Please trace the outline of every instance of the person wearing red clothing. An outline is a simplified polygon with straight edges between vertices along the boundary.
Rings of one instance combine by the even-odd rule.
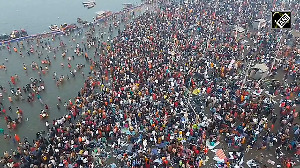
[[[18,162],[17,162],[13,164],[13,168],[19,168],[20,167],[20,163]]]
[[[178,107],[179,104],[178,101],[175,101],[174,104],[175,108]]]
[[[146,159],[145,164],[145,168],[150,168],[150,160],[146,158],[145,161]]]
[[[204,154],[207,155],[208,153],[208,147],[206,146],[204,150]]]

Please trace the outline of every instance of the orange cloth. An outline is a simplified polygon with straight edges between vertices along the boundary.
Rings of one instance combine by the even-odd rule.
[[[244,138],[243,136],[241,143],[244,144],[246,140],[245,136]]]
[[[18,142],[20,142],[20,138],[16,133],[15,135],[15,140]]]
[[[243,95],[241,97],[241,101],[242,103],[245,99]]]

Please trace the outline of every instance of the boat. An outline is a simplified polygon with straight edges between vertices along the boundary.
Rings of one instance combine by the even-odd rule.
[[[85,8],[86,6],[88,9],[93,8],[96,4],[96,2],[94,1],[89,1],[85,2],[82,2]]]
[[[96,20],[100,20],[110,16],[111,14],[112,16],[112,12],[110,11],[99,11],[97,12],[96,13]]]
[[[96,5],[92,3],[92,4],[87,5],[86,7],[89,9],[93,8],[93,7]]]
[[[10,37],[12,39],[19,38],[20,36],[20,32],[17,30],[15,30],[11,32]]]
[[[83,24],[83,20],[81,18],[77,18],[77,23],[81,24],[82,22]]]
[[[131,10],[129,9],[133,8],[133,4],[131,3],[123,3],[123,7],[124,5],[123,10],[127,11],[125,10]]]
[[[85,4],[89,4],[93,3],[96,4],[95,0],[88,0],[90,1],[82,2],[85,6]]]
[[[21,35],[21,37],[25,37],[29,35],[28,34],[26,30],[25,29],[21,29],[20,33]]]
[[[50,25],[49,28],[51,31],[60,31],[60,29],[56,24],[54,25]]]
[[[77,23],[84,25],[87,25],[88,23],[88,21],[84,20],[83,20],[80,18],[78,18],[77,21]],[[76,26],[77,28],[77,25]]]
[[[77,28],[77,25],[75,24],[63,24],[65,25],[61,25],[61,30],[65,32],[71,31]]]
[[[2,34],[1,36],[0,34],[0,41],[6,41],[10,39],[10,36],[6,34]]]
[[[61,25],[60,28],[62,30],[64,30],[68,25],[69,24],[65,23]]]
[[[77,28],[76,24],[69,24],[65,23],[59,26],[55,24],[55,25],[48,26],[50,27],[48,28],[52,31],[64,31],[62,32],[70,31]]]

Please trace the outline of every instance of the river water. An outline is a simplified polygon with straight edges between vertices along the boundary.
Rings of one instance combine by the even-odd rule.
[[[135,5],[139,4],[141,0],[112,0],[108,1],[104,0],[96,0],[96,7],[89,9],[83,7],[82,2],[88,0],[21,0],[23,1],[15,0],[8,0],[10,1],[1,0],[0,3],[0,34],[6,33],[9,34],[13,30],[19,30],[23,28],[27,30],[29,34],[41,33],[45,31],[49,31],[48,26],[55,24],[59,25],[65,23],[75,23],[77,18],[79,17],[85,20],[92,21],[92,18],[96,16],[95,12],[104,10],[117,11],[121,10],[123,6],[123,3],[131,3]]]
[[[15,90],[20,87],[21,88],[30,82],[30,77],[39,78],[38,71],[29,68],[32,61],[37,62],[39,66],[46,67],[40,62],[48,56],[52,62],[47,73],[41,76],[45,83],[45,90],[40,95],[44,103],[48,105],[50,109],[50,115],[47,119],[51,125],[53,119],[58,118],[68,113],[63,106],[63,103],[76,96],[78,92],[83,85],[84,81],[90,70],[88,63],[83,57],[76,56],[69,47],[66,57],[71,57],[74,55],[75,60],[68,61],[67,58],[62,58],[62,50],[55,54],[44,49],[33,46],[39,51],[44,51],[40,59],[36,54],[28,56],[26,52],[30,47],[31,44],[24,43],[25,49],[22,50],[23,57],[13,51],[10,54],[5,47],[0,49],[0,65],[5,64],[7,71],[0,69],[0,85],[6,88],[6,93],[3,93],[3,104],[7,114],[13,119],[17,117],[16,110],[18,106],[23,112],[23,122],[13,131],[8,130],[6,124],[3,113],[0,114],[0,128],[3,128],[5,132],[13,137],[17,133],[21,139],[28,137],[30,141],[35,138],[37,131],[46,130],[45,121],[40,119],[39,115],[44,106],[37,100],[31,103],[25,101],[18,101],[14,99],[11,104],[8,100],[8,96],[11,96],[10,91],[11,86],[9,84],[10,76],[17,74],[19,78],[16,85],[12,86]],[[25,0],[21,2],[14,0],[9,1],[0,1],[0,10],[2,13],[0,16],[0,22],[1,28],[0,33],[5,32],[9,32],[10,30],[23,28],[27,29],[29,34],[33,34],[48,31],[49,24],[74,23],[78,17],[91,21],[94,16],[96,11],[105,10],[117,11],[122,9],[122,3],[130,2],[134,4],[141,3],[135,0],[112,0],[109,2],[102,0],[97,2],[97,6],[89,10],[83,7],[81,1],[75,1],[67,0],[63,1],[55,0],[47,1],[49,0],[41,1]],[[16,146],[12,139],[4,139],[4,135],[0,135],[0,156],[5,151],[14,149]],[[86,40],[84,36],[74,37],[77,42],[72,42],[70,37],[60,36],[61,40],[69,46],[76,46],[76,43],[80,43]],[[55,71],[58,77],[62,75],[66,76],[70,75],[70,80],[65,81],[63,85],[57,87],[53,75]],[[84,64],[87,66],[77,73],[75,78],[71,77],[69,72],[75,68],[76,64]],[[62,101],[60,110],[57,109],[56,104],[58,103],[57,96],[61,97]],[[58,47],[59,43],[57,38],[54,42],[50,40],[52,46]],[[89,56],[93,56],[95,49],[88,50]],[[23,68],[23,62],[28,67],[27,72]],[[11,48],[18,45],[13,42]],[[67,67],[68,62],[71,64],[72,68]],[[7,110],[10,105],[12,107],[12,111]],[[100,30],[107,32],[107,27]],[[60,67],[62,62],[65,66],[64,68]],[[27,98],[28,92],[22,97]],[[82,71],[85,75],[85,77],[81,76]],[[52,58],[56,54],[56,59]],[[47,38],[42,41],[48,41]],[[7,57],[8,61],[4,61]]]

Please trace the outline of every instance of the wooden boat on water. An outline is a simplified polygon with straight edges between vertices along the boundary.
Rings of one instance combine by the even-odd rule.
[[[100,11],[96,12],[96,20],[100,20],[105,18],[108,17],[113,14],[111,11]]]
[[[123,3],[123,10],[127,11],[128,10],[129,10],[135,6],[131,3]]]
[[[21,37],[25,37],[29,35],[28,34],[26,30],[25,29],[21,29],[20,33]]]
[[[94,1],[89,1],[85,2],[82,2],[85,8],[86,6],[88,9],[93,8],[96,4],[96,2]]]
[[[10,36],[7,34],[3,34],[1,35],[0,36],[0,41],[5,41],[10,39]]]
[[[59,26],[57,25],[53,25],[49,26],[49,29],[52,31],[61,31],[65,32],[76,28],[77,26],[74,24],[67,24],[65,23]]]
[[[59,29],[58,25],[54,24],[56,25],[50,25],[49,28],[51,31],[60,31],[60,27]]]

